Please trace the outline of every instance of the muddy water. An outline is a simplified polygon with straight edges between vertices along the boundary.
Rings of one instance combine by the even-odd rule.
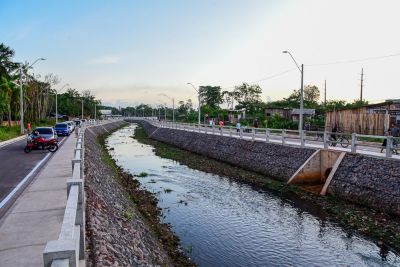
[[[144,188],[157,194],[159,206],[163,211],[163,221],[171,224],[173,231],[181,238],[182,246],[198,266],[400,266],[400,256],[381,248],[371,241],[345,231],[338,226],[313,215],[291,202],[267,191],[256,191],[249,186],[235,182],[228,178],[206,173],[192,169],[171,160],[161,158],[155,155],[151,146],[141,144],[131,137],[136,126],[132,125],[113,133],[108,139],[108,146],[115,148],[110,152],[120,166],[136,175],[143,171],[150,175],[143,178],[138,178]]]

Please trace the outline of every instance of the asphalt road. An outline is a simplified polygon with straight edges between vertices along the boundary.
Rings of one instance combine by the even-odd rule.
[[[24,148],[26,144],[26,139],[10,144],[0,148],[0,202],[15,188],[24,177],[28,175],[31,171],[49,152],[46,150],[34,150],[28,154],[24,152]],[[59,141],[63,140],[59,137]]]

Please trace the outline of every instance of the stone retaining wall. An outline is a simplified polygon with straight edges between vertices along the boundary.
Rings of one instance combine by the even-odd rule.
[[[173,129],[158,128],[146,122],[141,122],[147,133],[154,139],[203,155],[239,166],[245,169],[258,172],[283,181],[287,181],[315,150],[308,148],[293,147],[276,144],[243,140],[215,135],[210,135]],[[328,188],[328,193],[335,195],[346,200],[392,214],[400,216],[400,161],[391,159],[379,158],[347,153],[336,172]]]
[[[116,174],[114,170],[102,160],[103,154],[102,148],[98,142],[97,137],[104,134],[110,133],[124,124],[124,122],[115,122],[109,124],[96,126],[86,129],[84,141],[85,149],[85,159],[84,163],[85,175],[86,209],[86,240],[88,255],[87,266],[172,266],[168,256],[157,239],[147,225],[124,189],[117,181]]]
[[[400,216],[400,161],[398,160],[372,157],[356,154],[347,153],[336,172],[328,188],[328,193],[333,194],[341,198],[370,207],[373,207],[374,209]]]
[[[237,166],[241,167],[248,170],[258,172],[282,181],[288,181],[297,170],[315,151],[315,149],[295,147],[257,141],[252,141],[227,137],[223,136],[198,133],[180,130],[163,128],[158,128],[146,122],[142,124],[149,136],[159,141],[173,145],[195,153],[196,153]]]

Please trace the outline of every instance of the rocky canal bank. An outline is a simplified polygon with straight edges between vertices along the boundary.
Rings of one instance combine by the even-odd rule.
[[[87,266],[194,266],[179,249],[179,240],[173,235],[168,226],[160,223],[158,215],[157,202],[154,196],[147,192],[139,189],[139,184],[132,176],[126,173],[116,165],[107,152],[104,142],[105,136],[123,126],[123,121],[103,126],[98,126],[87,129],[85,133],[85,160],[84,164],[85,172],[86,214],[86,239],[88,260]]]
[[[145,129],[140,128],[135,131],[135,138],[141,142],[155,147],[155,153],[159,156],[175,160],[194,169],[230,177],[235,180],[247,183],[259,188],[271,190],[284,197],[292,200],[295,205],[298,205],[309,212],[318,216],[337,222],[343,227],[350,231],[354,231],[373,239],[385,251],[392,247],[396,251],[400,252],[400,224],[397,216],[393,216],[382,212],[378,212],[367,207],[358,205],[347,201],[342,200],[334,196],[328,196],[322,197],[303,191],[295,186],[286,185],[286,183],[269,178],[261,174],[247,171],[236,166],[231,165],[221,161],[216,161],[205,156],[199,155],[159,141],[149,138],[146,133]]]

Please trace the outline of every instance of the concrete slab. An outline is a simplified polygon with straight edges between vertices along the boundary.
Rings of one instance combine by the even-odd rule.
[[[67,199],[67,193],[65,189],[61,189],[59,190],[35,191],[28,191],[24,193],[24,197],[18,201],[11,213],[29,212],[36,211],[56,209],[61,209],[65,207]]]
[[[66,177],[45,178],[38,180],[28,188],[27,192],[46,191],[62,190],[66,190],[66,186],[65,181],[66,180],[70,178],[69,176],[64,176]],[[59,179],[63,180],[60,183]]]
[[[62,209],[33,212],[13,213],[8,215],[4,222],[0,227],[0,251],[12,248],[15,248],[32,245],[43,244],[50,240],[57,239],[59,234],[64,212],[64,208],[60,208]]]
[[[32,245],[9,249],[0,251],[0,267],[18,266],[23,267],[39,266],[43,266],[43,262],[42,258],[36,257],[34,256],[44,250],[45,244],[38,244],[36,245]]]

